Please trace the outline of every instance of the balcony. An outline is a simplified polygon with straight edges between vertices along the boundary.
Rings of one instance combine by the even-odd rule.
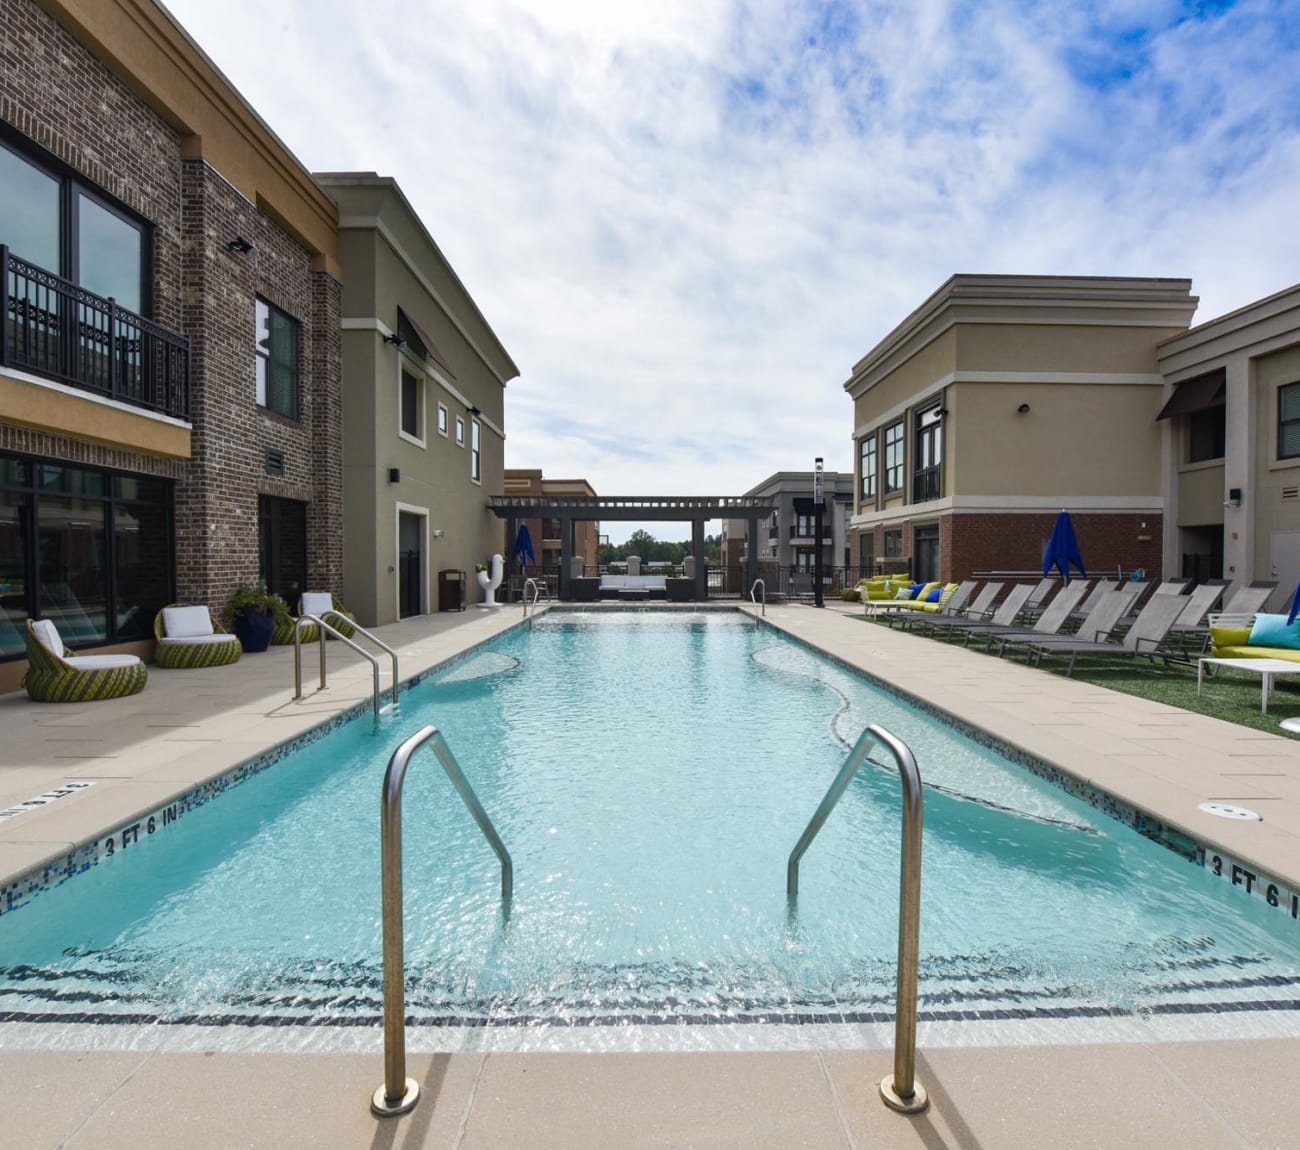
[[[792,544],[814,545],[817,539],[814,525],[806,525],[796,524],[789,527],[789,538]],[[821,539],[823,544],[833,543],[833,529],[831,525],[824,523],[822,527]]]
[[[912,503],[919,503],[939,499],[941,495],[941,467],[936,465],[916,471],[913,477],[913,484]]]
[[[190,340],[54,274],[12,255],[6,245],[0,245],[0,315],[4,320],[0,333],[0,365],[27,371],[121,403],[187,421],[190,415]]]

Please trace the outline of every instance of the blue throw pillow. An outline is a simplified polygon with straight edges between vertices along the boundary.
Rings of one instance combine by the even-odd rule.
[[[939,586],[932,589],[926,596],[925,601],[927,602],[936,603],[939,601],[943,591],[943,586]]]
[[[1294,649],[1300,650],[1300,616],[1288,626],[1285,615],[1260,613],[1256,615],[1248,640],[1248,645]]]

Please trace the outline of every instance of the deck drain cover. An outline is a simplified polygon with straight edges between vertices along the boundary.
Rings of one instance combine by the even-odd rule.
[[[1198,809],[1219,817],[1240,820],[1262,821],[1262,815],[1246,808],[1215,802],[1200,803]]]

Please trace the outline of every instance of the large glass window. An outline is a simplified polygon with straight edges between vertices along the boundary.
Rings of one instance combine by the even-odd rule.
[[[298,419],[298,349],[299,337],[297,321],[265,300],[258,298],[256,304],[256,400],[259,405],[290,419]]]
[[[859,536],[859,565],[861,569],[862,576],[870,575],[874,569],[875,559],[875,531],[863,531]]]
[[[142,313],[144,297],[142,275],[143,229],[80,190],[76,197],[78,217],[77,238],[77,280],[82,287],[107,298],[113,298],[118,305],[136,313]]]
[[[481,482],[481,425],[477,419],[471,419],[471,449],[470,453],[471,469],[471,480],[476,483]]]
[[[1300,457],[1300,381],[1278,388],[1278,444],[1277,453],[1279,459]]]
[[[860,493],[862,502],[874,501],[876,496],[877,470],[877,445],[876,436],[874,432],[860,440]]]
[[[884,437],[884,462],[885,474],[884,491],[887,495],[902,490],[904,473],[904,424],[901,420],[885,429]]]
[[[150,637],[155,613],[173,598],[172,530],[172,483],[151,477],[117,475],[98,470],[0,455],[0,658],[24,654],[23,626],[27,617],[52,619],[69,647]]]
[[[409,371],[401,369],[401,394],[400,399],[401,421],[401,430],[405,435],[422,442],[424,437],[423,392],[423,381]]]
[[[259,573],[269,592],[281,596],[292,610],[296,608],[303,591],[307,589],[307,564],[306,503],[263,495],[259,497]]]
[[[883,533],[883,540],[884,548],[883,553],[885,558],[901,558],[903,553],[903,533],[901,529],[887,530]]]
[[[0,144],[0,242],[7,244],[16,256],[61,275],[64,269],[61,237],[61,182],[5,145]]]

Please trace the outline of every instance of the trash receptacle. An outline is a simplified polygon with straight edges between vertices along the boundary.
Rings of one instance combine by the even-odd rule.
[[[446,569],[439,571],[438,592],[438,608],[440,612],[456,610],[463,611],[466,606],[467,584],[466,575],[463,570]]]

